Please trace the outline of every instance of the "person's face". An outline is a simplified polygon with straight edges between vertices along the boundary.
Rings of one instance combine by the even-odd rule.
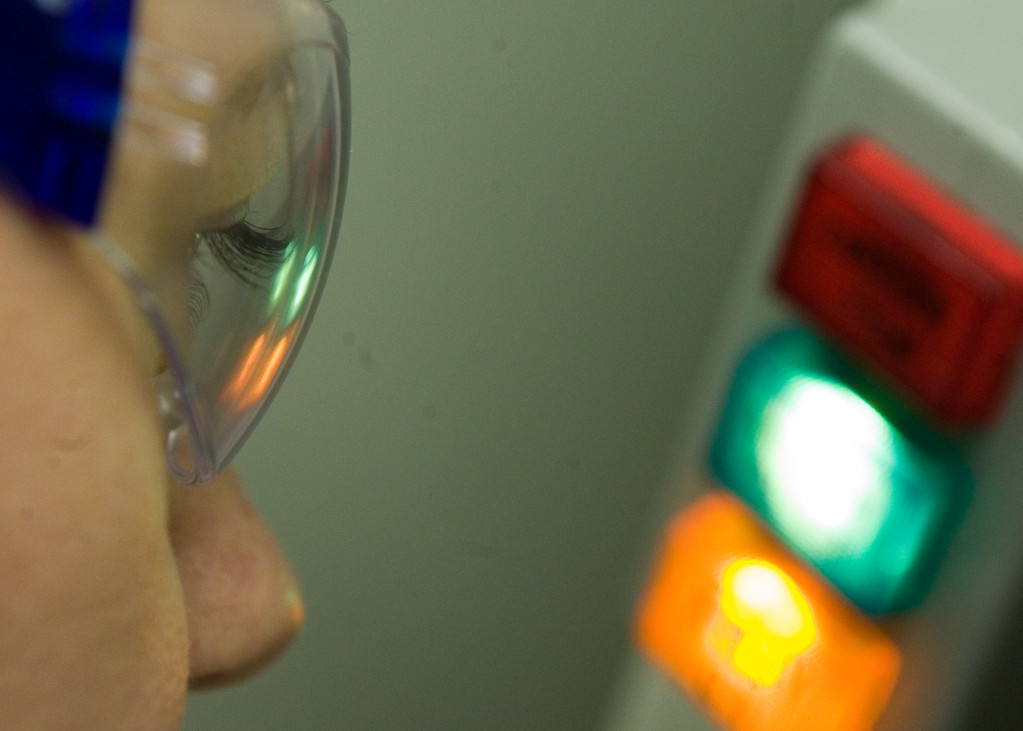
[[[0,359],[0,717],[3,729],[173,729],[179,727],[187,691],[231,682],[257,671],[286,646],[302,623],[302,605],[293,575],[272,536],[251,507],[235,474],[229,471],[208,487],[184,488],[170,479],[151,381],[162,359],[148,326],[122,283],[84,240],[31,213],[0,191],[0,234],[5,262],[0,269],[0,319],[4,324],[4,354]],[[119,219],[124,233],[151,228],[156,209],[135,206],[130,185],[123,191],[128,213]],[[161,23],[160,11],[194,0],[156,0],[149,5],[153,23]],[[118,172],[126,185],[135,173],[129,160]],[[162,23],[166,33],[187,32],[171,23]]]

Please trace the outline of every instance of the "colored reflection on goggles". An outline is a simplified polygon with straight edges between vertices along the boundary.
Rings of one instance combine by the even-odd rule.
[[[296,272],[296,261],[290,256],[274,277],[268,308],[271,311],[276,311],[284,298],[290,299],[284,312],[284,321],[289,324],[302,313],[309,299],[320,259],[320,246],[316,245],[311,247],[306,253],[300,269]]]
[[[265,333],[259,336],[252,344],[237,374],[229,381],[222,394],[222,400],[240,409],[245,409],[256,405],[264,398],[284,363],[297,330],[292,326],[279,340],[273,340]]]

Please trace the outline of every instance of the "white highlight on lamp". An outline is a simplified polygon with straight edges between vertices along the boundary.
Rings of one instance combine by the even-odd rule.
[[[789,381],[767,407],[757,431],[756,456],[766,497],[779,527],[810,538],[819,550],[834,554],[859,554],[870,546],[888,510],[892,497],[891,480],[896,460],[894,431],[886,419],[862,398],[840,384],[820,379],[797,377]]]

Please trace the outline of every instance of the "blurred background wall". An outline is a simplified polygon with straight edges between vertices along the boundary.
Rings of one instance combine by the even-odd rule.
[[[293,650],[267,674],[239,689],[196,696],[186,718],[186,730],[587,730],[598,724],[625,645],[635,576],[643,567],[643,538],[669,462],[697,360],[819,29],[848,0],[561,0],[334,0],[350,30],[355,108],[353,163],[343,238],[317,322],[277,402],[239,459],[254,498],[294,559],[308,602],[308,626]]]

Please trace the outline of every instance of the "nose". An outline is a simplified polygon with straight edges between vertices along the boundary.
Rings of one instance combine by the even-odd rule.
[[[303,622],[303,607],[294,574],[276,541],[251,504],[235,472],[227,471],[211,485],[195,488],[173,487],[170,500],[170,533],[184,594],[190,639],[190,684],[193,689],[211,688],[241,680],[261,670],[289,645]]]

